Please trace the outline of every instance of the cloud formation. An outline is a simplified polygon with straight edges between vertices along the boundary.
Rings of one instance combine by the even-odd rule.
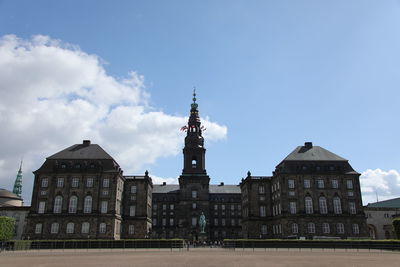
[[[366,204],[376,202],[378,194],[379,201],[393,198],[400,197],[400,173],[395,170],[384,171],[378,168],[374,170],[368,169],[361,174],[360,179],[361,189],[363,197],[363,204],[366,205]]]
[[[148,105],[150,96],[145,90],[144,77],[135,72],[131,72],[124,78],[116,78],[106,73],[102,60],[98,56],[86,53],[76,46],[52,39],[47,36],[37,35],[28,40],[24,40],[12,35],[0,36],[0,124],[2,128],[0,132],[0,187],[11,188],[21,157],[24,156],[24,174],[29,180],[31,171],[37,169],[43,162],[44,158],[84,139],[91,139],[93,143],[98,143],[117,160],[126,173],[142,171],[145,166],[152,164],[160,157],[172,156],[179,153],[182,145],[183,135],[178,131],[181,126],[186,124],[188,118],[166,114]],[[209,140],[217,140],[225,138],[227,134],[227,128],[205,118],[203,123],[207,129],[206,136]],[[31,186],[25,178],[24,187],[24,198],[29,201]]]

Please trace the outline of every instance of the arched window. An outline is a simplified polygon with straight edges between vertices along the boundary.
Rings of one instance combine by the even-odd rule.
[[[88,234],[89,232],[90,225],[89,222],[83,222],[82,224],[81,233],[84,234]]]
[[[337,233],[340,234],[344,234],[344,224],[342,223],[337,223]]]
[[[55,222],[51,224],[51,234],[57,234],[59,230],[59,223]]]
[[[315,224],[313,223],[308,223],[307,227],[308,229],[308,233],[315,233]]]
[[[291,229],[292,227],[292,232],[293,234],[297,234],[298,232],[298,224],[296,223],[292,223],[291,227],[292,225]]]
[[[320,213],[323,214],[327,214],[327,202],[325,197],[321,196],[319,199],[319,205]]]
[[[341,202],[340,198],[336,196],[336,197],[333,198],[334,213],[336,214],[340,214],[342,213]]]
[[[197,163],[196,159],[192,159],[192,167],[193,169],[197,168]]]
[[[78,200],[77,196],[72,196],[70,197],[69,206],[69,213],[76,213],[77,208],[77,204]]]
[[[91,213],[92,211],[92,197],[90,196],[86,196],[84,200],[84,213]]]
[[[67,234],[71,234],[74,233],[74,223],[70,222],[67,224],[66,232]]]
[[[104,223],[100,223],[99,228],[99,232],[103,234],[106,233],[106,224]]]
[[[55,197],[54,206],[53,213],[61,213],[62,208],[62,204],[63,198],[62,196],[57,196]]]
[[[308,196],[306,197],[305,198],[305,208],[306,214],[312,214],[313,212],[313,207],[312,198]]]
[[[329,223],[323,223],[322,226],[322,230],[324,234],[329,234],[330,232],[330,227]]]

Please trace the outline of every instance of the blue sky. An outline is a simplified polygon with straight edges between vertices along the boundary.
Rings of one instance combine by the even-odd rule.
[[[41,35],[78,47],[82,52],[99,57],[107,75],[116,79],[125,79],[132,70],[144,78],[143,91],[148,94],[146,109],[177,117],[188,116],[192,87],[197,86],[200,114],[204,117],[228,130],[213,140],[206,140],[207,156],[207,169],[213,183],[238,183],[249,169],[256,175],[270,175],[276,165],[297,146],[308,140],[348,159],[357,172],[381,169],[367,177],[369,186],[379,179],[386,185],[372,189],[385,196],[392,197],[400,194],[399,122],[400,44],[400,1],[114,1],[0,1],[0,36],[14,35],[21,40],[29,41],[34,35]],[[177,177],[182,170],[182,156],[180,152],[157,154],[151,162],[137,163],[139,168],[121,165],[128,172],[142,173],[146,168],[159,177]],[[17,151],[32,158],[25,172],[27,192],[30,187],[31,171],[38,167],[47,155],[26,151]],[[57,142],[51,141],[50,154],[87,138],[96,141],[96,135],[82,134],[75,141],[60,137]],[[14,166],[3,167],[0,186],[10,188],[19,163],[14,161]],[[13,158],[2,157],[3,161],[10,164],[19,157],[15,152]],[[161,130],[157,132],[161,139],[169,137]],[[389,193],[391,182],[399,189]],[[100,143],[107,151],[108,143]],[[391,171],[396,174],[384,178]]]

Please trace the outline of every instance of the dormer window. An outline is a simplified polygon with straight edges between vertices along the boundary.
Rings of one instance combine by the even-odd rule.
[[[75,168],[77,169],[81,168],[81,164],[77,163],[76,165],[75,163]]]

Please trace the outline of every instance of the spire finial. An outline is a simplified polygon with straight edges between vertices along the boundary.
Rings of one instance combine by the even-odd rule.
[[[23,160],[21,160],[20,167],[15,180],[13,191],[13,193],[21,197],[22,193],[22,164]]]
[[[192,102],[191,106],[193,109],[197,109],[198,105],[196,102],[197,98],[196,100],[196,88],[194,85],[193,90],[193,104]]]

